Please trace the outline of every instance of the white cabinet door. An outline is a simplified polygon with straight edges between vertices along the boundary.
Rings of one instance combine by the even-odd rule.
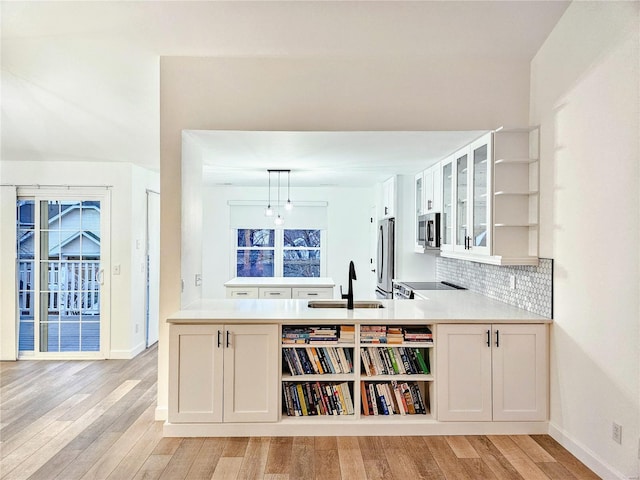
[[[489,345],[490,325],[446,324],[438,324],[437,329],[437,343],[436,347],[437,365],[436,379],[437,399],[437,415],[439,421],[488,421],[492,420],[491,387],[491,349]]]
[[[452,252],[454,244],[454,206],[455,202],[454,191],[454,157],[452,156],[443,161],[440,166],[441,186],[441,196],[442,200],[441,209],[441,251],[446,252]]]
[[[547,407],[548,399],[547,376],[548,366],[546,325],[493,325],[493,346],[492,350],[493,360],[493,421],[543,421],[547,419]]]
[[[170,357],[168,421],[174,423],[205,422],[222,422],[223,351],[217,343],[222,340],[223,325],[171,325],[169,353]]]
[[[270,287],[268,288],[259,288],[259,297],[265,299],[291,299],[291,288],[287,287]]]
[[[487,134],[469,146],[469,165],[470,171],[469,194],[470,205],[469,210],[467,250],[472,254],[491,255],[491,249],[492,217],[491,213],[492,185],[492,134]]]
[[[432,187],[431,191],[431,195],[426,202],[428,212],[441,212],[442,198],[441,178],[441,174],[440,163],[431,167]]]
[[[547,419],[548,387],[547,326],[539,324],[497,324],[493,325],[450,324],[437,326],[437,401],[438,421],[543,421]]]
[[[309,288],[295,287],[291,289],[291,298],[296,299],[333,299],[333,287],[323,287]]]
[[[383,193],[382,218],[388,218],[395,217],[396,191],[396,177],[391,177],[383,183]]]
[[[279,352],[278,325],[234,325],[226,327],[224,342],[224,422],[274,422],[278,420],[279,383],[278,378]]]

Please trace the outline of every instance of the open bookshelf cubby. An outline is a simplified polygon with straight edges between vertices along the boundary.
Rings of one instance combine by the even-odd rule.
[[[433,367],[434,359],[433,325],[358,325],[341,324],[337,325],[282,325],[281,346],[281,371],[282,417],[294,421],[298,417],[310,418],[335,416],[340,418],[370,421],[374,419],[431,418],[434,382]]]

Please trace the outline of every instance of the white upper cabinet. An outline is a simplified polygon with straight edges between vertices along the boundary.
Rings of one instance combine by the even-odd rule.
[[[424,198],[423,202],[424,208],[424,213],[433,213],[441,211],[440,168],[440,164],[438,163],[425,170],[423,174],[423,184]]]
[[[391,218],[396,216],[396,196],[397,177],[393,176],[384,182],[382,186],[382,201],[381,218]]]
[[[442,193],[441,248],[443,256],[501,265],[515,265],[538,264],[538,188],[537,129],[531,130],[502,130],[485,135],[441,162],[441,177],[440,189]]]

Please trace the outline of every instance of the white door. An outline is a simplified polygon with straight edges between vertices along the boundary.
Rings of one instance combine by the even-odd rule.
[[[109,191],[96,193],[70,188],[62,192],[22,189],[18,192],[17,211],[18,276],[17,280],[18,302],[18,327],[19,357],[24,358],[106,358],[109,350],[110,302],[110,277],[109,273],[110,203]]]
[[[493,420],[498,421],[543,421],[547,419],[547,358],[546,325],[526,325],[493,325]]]
[[[446,324],[437,326],[437,346],[436,350],[437,360],[437,418],[441,421],[492,421],[491,362],[491,347],[490,343],[491,325]]]
[[[274,422],[278,420],[279,380],[278,372],[279,352],[278,325],[227,325],[222,339],[224,348],[224,422]]]
[[[158,341],[159,333],[159,278],[160,256],[160,195],[156,192],[147,190],[147,197],[146,261],[147,278],[146,287],[146,346],[148,347],[154,344]]]

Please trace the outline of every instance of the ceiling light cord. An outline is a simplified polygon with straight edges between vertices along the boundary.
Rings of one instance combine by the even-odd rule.
[[[269,217],[273,216],[274,212],[271,206],[270,200],[271,188],[270,183],[271,185],[271,172],[272,171],[268,170],[268,204],[266,209],[265,210],[265,216]]]
[[[287,171],[287,202],[285,205],[285,210],[290,211],[292,210],[293,206],[293,205],[290,199],[290,171],[291,170]]]
[[[280,211],[280,190],[281,182],[280,184],[281,171],[278,171],[278,179],[277,210],[277,216],[274,222],[276,226],[280,226],[284,224],[284,220],[282,216],[281,218]]]

